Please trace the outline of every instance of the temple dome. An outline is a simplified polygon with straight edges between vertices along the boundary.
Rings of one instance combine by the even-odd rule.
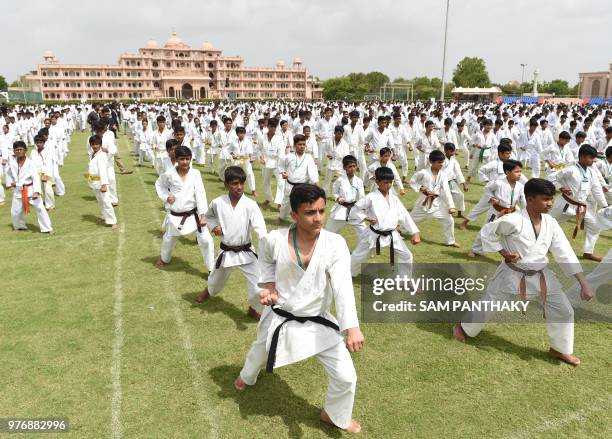
[[[153,39],[149,39],[146,43],[145,47],[149,49],[155,49],[159,47],[158,43],[157,41]]]
[[[204,41],[202,45],[202,49],[207,50],[213,50],[214,48],[212,44],[208,41]]]
[[[174,31],[171,36],[166,42],[164,46],[166,48],[185,48],[190,47],[182,41],[177,35]]]

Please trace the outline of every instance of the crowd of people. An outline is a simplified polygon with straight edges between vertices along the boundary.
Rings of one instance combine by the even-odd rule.
[[[260,369],[271,370],[316,355],[328,372],[330,383],[321,419],[349,431],[358,432],[361,426],[351,418],[357,378],[349,352],[359,351],[365,342],[358,323],[352,281],[373,252],[389,246],[389,262],[399,275],[411,276],[413,256],[400,231],[409,234],[412,246],[422,241],[417,224],[436,219],[447,246],[460,247],[456,236],[484,213],[487,221],[466,253],[471,257],[498,251],[504,259],[485,294],[487,300],[505,300],[518,294],[522,300],[536,299],[544,306],[552,356],[575,366],[581,361],[573,354],[573,308],[552,271],[547,268],[549,252],[578,280],[577,292],[586,301],[593,296],[593,285],[610,282],[612,250],[592,275],[586,277],[568,240],[584,235],[583,259],[602,262],[594,247],[601,233],[612,226],[612,110],[605,106],[526,104],[366,102],[271,102],[238,103],[135,103],[128,105],[19,106],[1,109],[0,159],[7,189],[14,188],[11,213],[14,230],[23,230],[30,206],[35,210],[41,233],[54,233],[49,213],[55,210],[55,197],[67,193],[60,174],[74,130],[89,131],[87,177],[107,226],[118,227],[114,210],[120,202],[115,173],[130,174],[119,155],[117,137],[122,130],[130,137],[137,166],[151,166],[159,176],[155,188],[166,210],[160,256],[155,266],[162,268],[169,263],[180,236],[195,234],[208,275],[207,286],[196,299],[200,304],[221,293],[234,266],[242,272],[247,284],[248,314],[259,321],[257,337],[234,384],[239,391],[255,384]],[[461,342],[477,335],[491,314],[466,316],[452,331]],[[216,174],[226,193],[208,202],[202,172]],[[279,227],[291,217],[291,226],[268,231],[260,206],[277,206]],[[468,211],[464,196],[476,177],[485,188],[481,199]],[[346,225],[353,229],[359,240],[351,252],[340,232]],[[419,194],[410,211],[402,200],[407,188]],[[575,227],[569,239],[558,224],[570,220]],[[255,172],[261,172],[261,196],[256,189]],[[252,231],[258,236],[259,248],[252,246]],[[325,207],[328,198],[333,205],[327,216]],[[0,183],[0,204],[6,195]],[[213,235],[219,238],[217,255]],[[463,220],[455,231],[455,218]],[[335,303],[336,317],[330,310]]]

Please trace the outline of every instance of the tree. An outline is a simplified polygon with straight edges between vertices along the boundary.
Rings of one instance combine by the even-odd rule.
[[[22,83],[18,80],[13,81],[10,85],[10,87],[22,87]]]
[[[542,93],[549,93],[554,94],[558,96],[565,96],[571,94],[569,85],[567,81],[559,79],[555,79],[550,82],[542,84]]]
[[[7,90],[8,86],[8,85],[5,78],[4,77],[0,75],[0,90]]]
[[[489,77],[484,60],[477,57],[464,57],[457,65],[453,73],[453,81],[457,87],[490,87],[491,83]]]
[[[366,83],[357,83],[348,77],[336,77],[338,78],[333,78],[323,81],[322,85],[323,89],[323,97],[328,100],[341,100],[345,98],[352,100],[362,100],[368,91]]]

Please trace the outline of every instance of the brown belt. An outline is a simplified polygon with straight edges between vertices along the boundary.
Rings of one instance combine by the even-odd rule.
[[[498,215],[492,215],[489,221],[490,222],[497,218],[499,218],[507,214],[508,214],[512,213],[516,211],[516,207],[504,207],[500,205],[497,203],[493,203],[492,206],[498,213]]]
[[[519,295],[522,301],[527,301],[526,286],[526,276],[533,276],[537,274],[541,275],[540,276],[539,282],[540,284],[540,297],[543,308],[546,304],[547,290],[547,286],[545,276],[543,270],[528,270],[522,269],[511,263],[506,263],[507,266],[514,271],[518,272],[522,274],[519,285]],[[525,314],[524,310],[522,314]]]
[[[583,203],[578,202],[572,199],[565,194],[562,193],[562,196],[567,203],[566,204],[562,212],[566,212],[570,204],[576,206],[575,221],[575,226],[574,230],[572,234],[572,239],[575,239],[577,235],[579,228],[584,231],[585,222],[585,218],[587,211],[587,205]],[[582,220],[581,217],[581,210],[582,212]]]

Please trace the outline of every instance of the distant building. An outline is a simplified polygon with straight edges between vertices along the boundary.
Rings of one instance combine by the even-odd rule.
[[[150,40],[135,54],[121,54],[117,65],[95,64],[61,64],[51,51],[46,51],[43,55],[45,62],[21,78],[30,90],[41,92],[45,100],[93,99],[154,99],[158,98],[215,99],[235,98],[242,99],[322,99],[322,90],[318,82],[305,68],[300,58],[295,58],[290,66],[279,60],[274,67],[245,67],[240,56],[223,56],[221,50],[214,47],[207,41],[197,48],[191,48],[174,33],[161,48],[155,40]]]
[[[459,101],[482,102],[495,102],[502,93],[502,90],[498,87],[482,88],[476,87],[472,88],[460,87],[455,87],[450,91],[455,99]]]
[[[579,94],[581,98],[612,98],[612,62],[609,65],[608,71],[579,73]]]

